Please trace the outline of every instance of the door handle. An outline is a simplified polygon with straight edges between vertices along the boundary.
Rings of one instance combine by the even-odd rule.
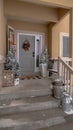
[[[32,53],[33,57],[35,56],[35,52]]]

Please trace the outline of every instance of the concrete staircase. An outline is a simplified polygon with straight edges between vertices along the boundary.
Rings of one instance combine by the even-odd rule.
[[[59,100],[57,100],[52,97],[52,90],[50,86],[51,86],[51,82],[50,80],[42,79],[37,79],[39,80],[34,80],[28,81],[30,80],[22,81],[18,86],[7,88],[2,88],[2,90],[0,92],[0,130],[36,130],[41,129],[52,126],[57,125],[63,123],[67,122],[66,121],[64,117],[66,116],[64,112],[63,112],[59,106]]]

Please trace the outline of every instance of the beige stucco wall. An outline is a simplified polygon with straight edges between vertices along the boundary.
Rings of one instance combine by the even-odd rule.
[[[6,18],[4,16],[4,11],[3,4],[3,0],[0,0],[0,55],[1,55],[5,56],[6,50]]]
[[[66,16],[58,23],[52,28],[52,57],[54,58],[59,56],[60,52],[60,32],[70,33],[69,32],[69,14]]]
[[[35,33],[36,32],[40,33],[44,33],[45,37],[45,44],[48,44],[48,30],[47,25],[43,24],[36,23],[26,22],[19,21],[13,20],[8,20],[8,25],[12,26],[12,27],[16,29],[14,30],[19,30],[32,32]]]

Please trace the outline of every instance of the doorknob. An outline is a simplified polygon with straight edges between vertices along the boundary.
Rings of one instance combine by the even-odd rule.
[[[35,52],[32,53],[33,57],[35,56]]]

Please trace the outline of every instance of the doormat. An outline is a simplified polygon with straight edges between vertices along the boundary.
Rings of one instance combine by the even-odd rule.
[[[21,76],[19,77],[21,81],[22,80],[29,79],[27,80],[34,79],[41,79],[41,76],[36,75],[38,76],[32,75],[28,76]]]

